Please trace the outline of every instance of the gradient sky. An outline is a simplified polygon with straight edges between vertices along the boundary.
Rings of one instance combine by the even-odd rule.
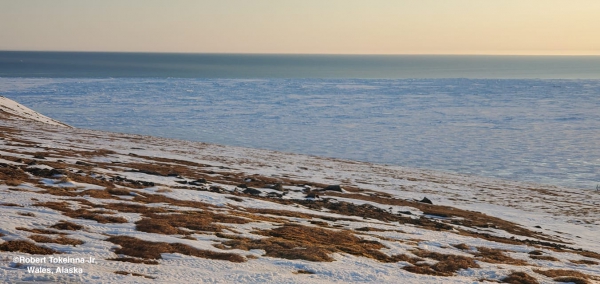
[[[600,0],[159,0],[0,0],[0,50],[114,51],[220,53],[312,53],[335,54],[515,54],[600,55]]]

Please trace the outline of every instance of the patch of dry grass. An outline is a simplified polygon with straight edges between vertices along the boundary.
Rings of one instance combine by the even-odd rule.
[[[586,260],[582,259],[583,260],[568,260],[572,263],[579,264],[592,265],[596,265],[600,264],[599,262],[590,260]]]
[[[153,207],[147,206],[143,204],[123,203],[109,203],[102,205],[98,205],[95,207],[101,207],[106,209],[113,210],[125,213],[138,213],[144,215],[156,214],[161,213],[166,213],[169,211],[161,207]]]
[[[151,265],[158,265],[159,263],[158,261],[154,260],[137,258],[129,257],[121,257],[117,258],[110,258],[105,260],[107,260],[124,262],[137,263],[141,263]]]
[[[146,217],[141,220],[136,222],[136,229],[143,232],[165,234],[169,235],[174,234],[187,234],[187,232],[178,228],[183,227],[195,231],[200,231],[221,232],[225,227],[217,223],[243,224],[251,222],[250,220],[228,215],[220,214],[216,214],[209,211],[204,211],[200,212],[186,212],[182,214],[155,214],[153,213],[145,214]]]
[[[553,281],[558,282],[580,284],[589,284],[591,283],[587,280],[575,277],[568,276],[566,277],[558,277],[553,279]]]
[[[266,251],[266,256],[288,259],[300,259],[319,262],[329,262],[334,260],[331,256],[332,253],[346,253],[357,256],[372,258],[384,262],[390,262],[407,261],[411,258],[405,255],[388,256],[379,250],[384,247],[381,243],[374,241],[370,241],[359,238],[347,230],[341,230],[337,231],[318,227],[312,227],[287,224],[274,229],[253,232],[268,237],[256,240],[221,234],[217,234],[217,236],[231,239],[222,243],[222,245],[216,247],[247,250],[256,249],[261,249]]]
[[[209,203],[197,201],[183,200],[176,199],[165,196],[165,195],[144,193],[143,197],[138,195],[134,197],[133,201],[138,202],[143,204],[158,203],[162,203],[174,205],[174,206],[187,207],[199,209],[211,209],[215,207],[215,206]]]
[[[34,213],[30,212],[17,212],[18,215],[30,217],[35,217],[36,215]]]
[[[44,247],[39,246],[32,242],[23,240],[10,240],[12,241],[7,241],[1,244],[0,245],[0,251],[19,252],[33,254],[49,255],[52,254],[60,254],[61,252],[55,250],[50,248]]]
[[[86,209],[78,209],[74,210],[69,208],[69,203],[64,201],[60,202],[51,202],[37,203],[32,206],[38,206],[45,207],[59,211],[63,213],[63,215],[73,218],[79,218],[93,220],[99,223],[127,223],[127,219],[123,217],[107,216],[101,214],[114,214],[113,212],[103,211],[93,211]]]
[[[162,163],[158,162],[148,163],[137,163],[131,162],[129,163],[120,163],[119,166],[124,167],[130,168],[143,173],[151,175],[165,176],[172,175],[183,175],[194,178],[198,175],[193,171],[188,168],[189,167],[179,165]]]
[[[37,234],[64,234],[62,233],[57,231],[42,229],[32,229],[21,227],[16,227],[17,230],[25,231]]]
[[[225,260],[233,262],[246,262],[245,258],[237,254],[231,253],[223,253],[198,249],[184,244],[178,243],[155,242],[145,241],[137,238],[125,236],[113,236],[105,240],[121,246],[121,248],[115,250],[115,253],[122,254],[134,257],[146,259],[162,259],[161,254],[164,253],[178,253],[203,258],[219,260]]]
[[[477,268],[481,267],[470,257],[461,256],[457,255],[445,254],[422,250],[415,250],[411,252],[419,257],[432,259],[439,261],[433,265],[427,264],[415,264],[412,266],[406,266],[401,269],[418,274],[424,274],[440,276],[453,276],[459,269]]]
[[[600,276],[594,276],[588,275],[578,271],[573,270],[557,269],[544,270],[538,269],[533,269],[533,271],[539,274],[543,275],[547,277],[553,278],[554,281],[561,282],[570,282],[568,281],[559,281],[556,279],[564,279],[562,280],[571,279],[578,279],[578,282],[572,281],[571,282],[588,284],[590,282],[586,280],[593,279],[591,280],[600,281]]]
[[[29,176],[20,168],[16,166],[8,165],[0,165],[0,182],[5,184],[9,186],[18,186],[25,181],[29,180]]]
[[[512,272],[511,274],[501,280],[501,282],[505,283],[518,284],[539,284],[539,283],[535,278],[528,274],[523,272]]]
[[[600,260],[600,254],[595,252],[587,251],[576,251],[578,252],[574,252],[586,257],[593,258]]]
[[[470,247],[467,245],[463,243],[458,244],[452,245],[454,247],[461,250],[470,250]]]
[[[477,252],[473,253],[477,260],[478,260],[490,263],[497,263],[517,265],[526,265],[528,264],[525,260],[515,259],[505,254],[506,251],[502,251],[502,250],[484,247],[477,247]]]
[[[13,179],[10,179],[2,181],[5,184],[9,186],[18,186],[25,182],[23,180]]]
[[[547,255],[530,255],[530,258],[533,259],[538,260],[555,261],[560,261],[560,260],[554,257]]]
[[[66,237],[64,236],[60,236],[57,238],[51,238],[47,236],[43,235],[33,235],[29,237],[29,238],[39,243],[55,243],[65,245],[70,245],[75,246],[83,244],[84,242],[80,240]]]

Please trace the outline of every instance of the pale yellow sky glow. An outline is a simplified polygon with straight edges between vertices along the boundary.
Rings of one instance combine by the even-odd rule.
[[[382,54],[521,54],[544,55],[600,55],[600,0],[362,0],[118,0],[0,0],[0,50],[107,51],[148,52],[233,53]]]

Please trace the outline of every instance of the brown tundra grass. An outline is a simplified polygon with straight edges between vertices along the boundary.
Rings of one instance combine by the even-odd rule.
[[[69,208],[69,203],[63,201],[61,202],[51,202],[37,203],[32,206],[40,206],[45,207],[59,211],[63,212],[63,215],[73,218],[79,218],[93,220],[97,221],[99,223],[127,223],[126,218],[120,217],[102,215],[102,213],[107,214],[114,214],[113,212],[103,211],[92,211],[85,209],[80,209],[74,210]]]
[[[502,280],[503,283],[520,284],[539,284],[539,282],[533,277],[523,272],[512,272],[511,274],[504,278]]]
[[[16,227],[15,229],[23,231],[25,231],[37,234],[65,234],[57,231],[44,229],[31,229],[23,227]]]
[[[0,245],[0,251],[19,252],[33,254],[49,255],[52,254],[60,254],[61,252],[55,250],[50,248],[38,246],[32,242],[23,240],[10,240],[12,241],[7,241],[1,244]]]
[[[470,247],[467,245],[463,243],[461,243],[459,244],[453,245],[453,247],[454,247],[461,250],[470,250]]]
[[[590,282],[584,279],[581,279],[581,278],[566,276],[568,277],[558,277],[553,279],[553,281],[558,282],[562,282],[578,284],[590,284]]]
[[[196,231],[200,231],[221,232],[225,227],[216,223],[244,224],[250,222],[250,220],[237,217],[220,214],[216,214],[208,211],[203,211],[201,212],[186,212],[183,214],[146,214],[146,218],[136,222],[136,230],[144,232],[165,234],[169,235],[174,234],[186,234],[186,232],[180,229],[181,227]]]
[[[66,237],[64,236],[60,236],[57,238],[51,238],[47,236],[43,235],[33,235],[29,237],[29,238],[39,243],[55,243],[65,245],[70,245],[75,246],[83,244],[84,242],[80,240]]]
[[[154,242],[146,241],[132,237],[126,236],[113,236],[105,240],[121,246],[121,248],[115,250],[115,253],[122,254],[134,257],[146,259],[162,259],[161,254],[164,253],[179,253],[191,256],[210,259],[223,260],[234,262],[246,262],[245,258],[237,254],[231,253],[223,253],[198,249],[184,244],[178,243]]]
[[[426,264],[416,264],[413,266],[406,266],[402,268],[407,271],[420,274],[424,274],[440,276],[453,276],[459,269],[478,268],[480,267],[473,258],[464,256],[445,254],[421,250],[415,250],[411,252],[420,257],[438,260],[438,262],[432,265]]]
[[[259,231],[254,233],[266,236],[268,238],[258,239],[251,239],[222,234],[217,234],[217,236],[231,239],[215,246],[225,249],[227,248],[247,250],[256,249],[262,249],[266,251],[266,256],[289,259],[300,259],[319,262],[330,262],[335,260],[330,255],[333,253],[346,253],[358,256],[372,258],[384,262],[390,262],[407,261],[411,258],[405,255],[400,255],[390,256],[383,253],[379,250],[384,247],[380,242],[363,240],[346,230],[337,231],[318,227],[312,227],[287,224],[281,227],[270,230]]]
[[[565,277],[569,277],[572,279],[578,278],[581,279],[579,283],[590,283],[585,280],[592,279],[598,281],[600,281],[600,277],[596,276],[591,276],[578,271],[561,269],[555,269],[545,270],[537,269],[533,269],[534,272],[538,273],[551,278],[554,278],[555,281],[560,282],[566,282],[564,281],[557,281],[556,278]],[[582,281],[586,281],[587,282],[580,282]]]
[[[137,263],[141,263],[151,265],[158,265],[159,263],[158,261],[154,260],[144,259],[129,257],[121,257],[117,258],[110,258],[105,260],[107,260],[124,262]]]
[[[554,261],[558,261],[560,260],[556,258],[551,256],[545,255],[530,255],[530,258],[532,259],[539,260]]]
[[[501,250],[484,247],[477,247],[478,252],[472,253],[475,255],[476,259],[482,261],[490,263],[497,263],[517,265],[526,265],[528,264],[525,260],[515,259],[507,255]]]
[[[571,263],[580,264],[592,265],[596,265],[600,264],[599,262],[594,261],[590,260],[586,260],[582,259],[583,260],[570,260]]]

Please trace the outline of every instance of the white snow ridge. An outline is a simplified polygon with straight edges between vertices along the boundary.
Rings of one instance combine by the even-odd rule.
[[[3,112],[19,117],[48,124],[58,126],[71,127],[71,126],[48,117],[41,114],[14,101],[3,96],[0,96],[0,113]]]
[[[41,115],[4,97],[0,99],[0,283],[50,282],[55,283],[388,283],[600,283],[600,206],[600,192],[502,180],[278,152],[73,128]]]

